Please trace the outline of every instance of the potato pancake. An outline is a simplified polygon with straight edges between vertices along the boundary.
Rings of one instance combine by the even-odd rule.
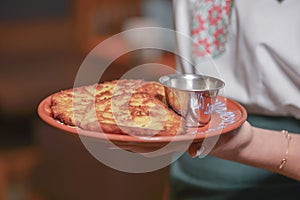
[[[165,93],[164,88],[160,83],[154,82],[147,82],[140,80],[117,80],[108,82],[66,90],[57,93],[51,96],[51,107],[52,117],[67,125],[79,127],[86,130],[97,131],[109,133],[129,134],[138,135],[171,135],[180,134],[184,132],[182,124],[183,119],[172,110],[165,104]]]

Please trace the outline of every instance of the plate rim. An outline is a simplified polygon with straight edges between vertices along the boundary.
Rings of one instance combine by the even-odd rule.
[[[222,128],[221,132],[219,131],[211,131],[207,134],[202,132],[197,134],[185,134],[173,136],[156,136],[152,137],[142,136],[135,136],[123,134],[98,132],[94,131],[85,130],[78,127],[66,125],[51,117],[50,106],[51,94],[45,98],[39,103],[37,111],[40,118],[47,124],[62,131],[72,135],[79,136],[79,137],[84,136],[100,140],[104,140],[112,142],[139,144],[148,145],[146,144],[152,145],[156,143],[182,142],[189,140],[193,140],[193,142],[197,142],[202,140],[207,137],[211,137],[224,134],[229,132],[239,127],[246,121],[247,117],[247,112],[245,108],[239,103],[229,98],[221,96],[218,96],[218,99],[222,99],[228,103],[235,106],[241,114],[237,120],[232,124],[230,124]]]

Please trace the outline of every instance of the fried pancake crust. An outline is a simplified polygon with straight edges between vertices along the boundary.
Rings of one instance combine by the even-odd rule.
[[[164,87],[160,84],[156,82],[147,82],[140,80],[116,80],[108,82],[66,90],[60,92],[52,95],[50,108],[52,112],[52,117],[67,125],[80,127],[80,128],[93,131],[99,131],[109,133],[122,133],[138,135],[173,135],[183,133],[184,131],[181,124],[182,118],[175,113],[165,104]]]
[[[181,124],[181,117],[168,108],[163,102],[147,93],[135,93],[131,95],[125,94],[102,100],[96,100],[95,107],[91,106],[82,120],[79,126],[84,129],[93,131],[97,131],[111,133],[122,133],[136,135],[151,136],[155,135],[157,136],[182,134],[184,130]]]
[[[81,116],[84,115],[85,111],[89,105],[94,101],[92,93],[95,89],[96,85],[90,85],[92,86],[88,86],[71,89],[65,90],[52,95],[51,98],[51,103],[50,105],[52,117],[58,120],[67,125],[74,126],[78,126],[81,119],[80,115]]]

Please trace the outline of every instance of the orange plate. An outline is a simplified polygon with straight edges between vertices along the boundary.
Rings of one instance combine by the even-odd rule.
[[[160,147],[169,143],[170,142],[179,143],[193,140],[193,142],[197,142],[202,141],[205,137],[209,137],[218,135],[226,133],[235,129],[242,125],[245,121],[247,117],[247,113],[244,107],[238,103],[234,101],[224,97],[219,97],[214,105],[214,109],[210,123],[204,127],[198,129],[198,134],[191,134],[189,133],[181,135],[173,136],[154,136],[150,137],[140,136],[134,136],[122,134],[113,134],[100,132],[96,132],[84,130],[80,128],[66,125],[51,117],[50,112],[50,96],[41,101],[38,107],[38,113],[41,119],[50,125],[71,134],[90,137],[105,142],[111,141],[112,143],[128,146],[136,145],[134,146],[156,147]]]

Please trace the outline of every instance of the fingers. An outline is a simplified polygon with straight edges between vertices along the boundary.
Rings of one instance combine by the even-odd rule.
[[[189,147],[188,151],[189,155],[193,158],[197,157],[203,153],[205,149],[203,148],[205,147],[201,147],[202,143],[194,143]]]
[[[145,146],[141,145],[141,146],[119,144],[114,146],[108,146],[108,149],[112,150],[116,150],[125,151],[133,153],[137,153],[143,156],[148,157],[155,157],[167,155],[171,154],[176,153],[182,154],[187,151],[189,144],[182,143],[184,144],[180,144],[161,146]]]

